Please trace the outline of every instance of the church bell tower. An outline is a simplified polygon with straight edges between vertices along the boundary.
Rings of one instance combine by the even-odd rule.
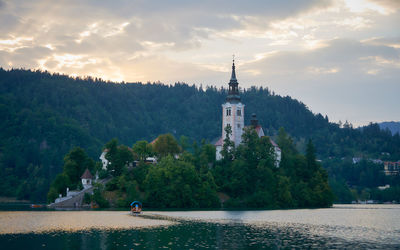
[[[223,141],[226,137],[225,127],[230,125],[232,132],[230,136],[230,140],[233,141],[235,146],[237,146],[241,143],[244,125],[244,107],[245,105],[241,103],[241,99],[239,93],[238,82],[236,78],[235,65],[235,60],[233,59],[231,78],[229,84],[228,96],[226,98],[226,102],[222,106],[222,139]]]

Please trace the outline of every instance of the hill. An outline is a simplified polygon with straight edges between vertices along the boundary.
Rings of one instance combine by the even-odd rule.
[[[226,96],[226,90],[213,87],[202,89],[182,83],[171,85],[164,85],[160,83],[114,83],[91,78],[82,79],[44,72],[25,70],[14,70],[6,71],[0,68],[0,113],[2,120],[0,127],[0,196],[17,196],[21,198],[36,200],[44,200],[51,181],[61,170],[63,156],[75,146],[83,147],[92,159],[97,159],[101,152],[101,148],[106,142],[115,137],[123,144],[131,146],[138,140],[144,139],[149,141],[161,134],[171,132],[177,139],[182,135],[197,141],[204,139],[211,141],[221,134],[221,106]],[[320,114],[313,114],[306,105],[287,96],[283,97],[272,93],[269,89],[253,87],[242,92],[242,102],[246,105],[245,120],[249,123],[251,113],[256,113],[259,120],[269,135],[275,135],[281,126],[294,138],[297,148],[304,152],[307,139],[313,139],[319,158],[367,155],[373,157],[378,157],[383,152],[388,152],[393,159],[400,159],[400,136],[381,131],[377,124],[372,124],[361,130],[353,129],[349,123],[342,127],[331,122]]]
[[[386,129],[390,130],[393,135],[397,133],[400,133],[400,122],[396,122],[392,121],[390,122],[385,122],[379,123],[379,127],[383,130],[387,130]]]

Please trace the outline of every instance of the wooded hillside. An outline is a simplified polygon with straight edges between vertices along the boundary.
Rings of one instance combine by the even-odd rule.
[[[0,68],[0,116],[2,120],[0,128],[0,196],[14,196],[35,200],[45,200],[50,182],[61,169],[63,156],[76,145],[84,148],[93,159],[97,160],[105,143],[115,137],[123,144],[131,146],[138,140],[144,139],[149,141],[164,133],[172,133],[177,139],[182,135],[198,141],[204,139],[211,141],[221,134],[221,104],[225,101],[226,90],[212,87],[201,89],[181,83],[171,86],[160,84],[125,83],[119,84],[90,78],[84,79],[77,79],[62,75],[36,71],[22,70],[6,71]],[[294,138],[297,148],[304,152],[307,140],[312,139],[315,145],[318,158],[353,156],[363,156],[380,157],[382,152],[387,152],[386,159],[400,159],[400,135],[393,136],[387,131],[381,131],[377,124],[372,124],[362,129],[353,129],[349,123],[342,126],[331,122],[320,114],[314,114],[302,103],[289,97],[276,95],[266,88],[251,88],[241,92],[242,102],[246,105],[245,120],[248,125],[252,113],[256,113],[258,118],[266,133],[274,137],[281,126]]]

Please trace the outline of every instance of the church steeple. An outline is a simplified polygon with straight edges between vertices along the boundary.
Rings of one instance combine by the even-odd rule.
[[[237,81],[236,77],[235,68],[234,60],[233,58],[232,70],[231,77],[230,81]]]
[[[235,61],[233,58],[232,70],[230,82],[229,81],[229,86],[228,95],[226,99],[227,102],[240,102],[240,98],[239,94],[238,83],[236,78],[235,67]]]

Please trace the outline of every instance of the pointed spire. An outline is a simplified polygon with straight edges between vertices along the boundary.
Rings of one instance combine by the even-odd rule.
[[[234,55],[233,56],[233,60],[231,78],[229,84],[228,96],[227,96],[226,100],[229,102],[240,102],[240,97],[239,93],[238,82],[236,78],[235,66],[235,62]]]
[[[231,81],[234,80],[232,81],[237,81],[236,77],[235,68],[235,60],[233,56],[232,72],[230,81],[231,79]]]

